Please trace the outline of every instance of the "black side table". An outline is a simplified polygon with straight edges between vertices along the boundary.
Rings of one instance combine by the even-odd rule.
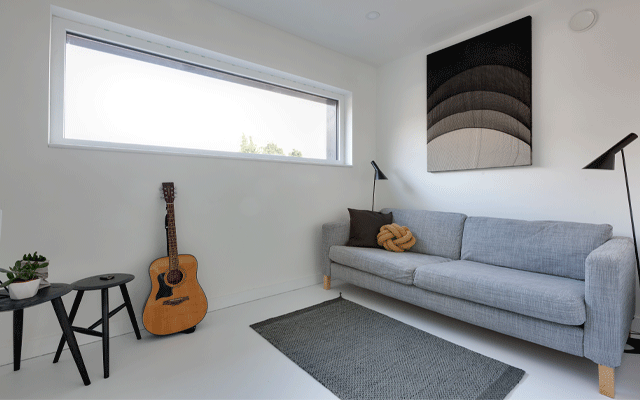
[[[12,300],[8,298],[0,298],[0,312],[5,311],[13,311],[13,341],[14,371],[20,370],[20,363],[22,342],[24,309],[49,301],[51,301],[58,320],[63,332],[63,338],[69,343],[69,347],[80,374],[85,385],[90,385],[90,380],[85,366],[74,334],[63,303],[61,297],[69,293],[72,289],[70,285],[59,283],[52,283],[50,286],[39,290],[36,296],[27,299],[19,300]]]
[[[101,290],[102,310],[102,318],[87,328],[71,326],[72,330],[79,333],[100,337],[102,338],[103,350],[103,356],[104,378],[109,378],[109,319],[119,311],[126,307],[138,341],[142,338],[136,321],[134,312],[126,286],[126,284],[135,278],[133,274],[113,273],[115,274],[97,275],[74,282],[70,287],[77,292],[69,317],[69,323],[73,324],[76,314],[85,291],[97,290]],[[119,285],[124,301],[124,303],[109,313],[108,289]],[[53,363],[58,363],[66,338],[63,336],[60,341]],[[102,324],[102,333],[93,329]],[[105,280],[99,279],[102,277],[112,277],[111,279]]]

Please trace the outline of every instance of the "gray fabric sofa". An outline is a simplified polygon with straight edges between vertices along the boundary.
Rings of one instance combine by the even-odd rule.
[[[322,264],[325,277],[325,289],[329,289],[332,277],[473,324],[571,354],[588,358],[599,365],[600,393],[614,397],[613,369],[619,366],[635,310],[635,264],[634,245],[629,237],[612,237],[612,226],[580,223],[549,221],[530,221],[468,216],[462,214],[417,210],[383,209],[383,213],[393,212],[393,222],[409,228],[416,239],[416,244],[406,253],[394,253],[382,249],[345,246],[349,238],[349,221],[327,223],[322,226]]]

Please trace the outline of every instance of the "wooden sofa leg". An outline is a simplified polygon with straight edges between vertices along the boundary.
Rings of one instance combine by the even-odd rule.
[[[614,378],[615,369],[601,365],[598,365],[599,375],[599,390],[600,394],[613,398],[615,397],[615,376]]]
[[[331,282],[331,277],[325,275],[324,278],[324,289],[326,290],[330,290]]]

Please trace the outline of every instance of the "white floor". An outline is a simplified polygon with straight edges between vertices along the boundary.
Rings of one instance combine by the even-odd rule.
[[[250,324],[337,297],[340,290],[345,298],[475,351],[525,370],[526,374],[507,399],[607,399],[598,394],[597,366],[593,362],[470,325],[349,285],[334,282],[332,290],[326,291],[319,285],[294,291],[209,313],[193,335],[178,334],[167,337],[155,337],[143,331],[142,340],[137,341],[133,333],[111,338],[110,378],[103,379],[101,345],[99,341],[80,347],[92,383],[89,387],[83,385],[69,351],[65,350],[58,364],[52,364],[53,353],[23,361],[20,371],[14,372],[11,365],[0,366],[0,398],[71,398],[86,399],[101,398],[160,399],[164,398],[261,399],[336,399],[334,395],[289,360],[252,330]],[[624,354],[622,366],[616,369],[616,399],[640,399],[640,355]]]

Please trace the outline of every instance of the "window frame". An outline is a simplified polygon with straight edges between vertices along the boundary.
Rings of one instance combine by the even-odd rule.
[[[351,157],[350,144],[350,106],[352,99],[351,92],[253,63],[128,27],[52,6],[51,19],[49,132],[48,139],[49,147],[151,153],[228,158],[339,166],[349,166]],[[181,62],[260,82],[265,84],[332,99],[338,101],[336,143],[336,159],[318,159],[283,156],[173,147],[107,142],[64,138],[64,80],[67,33],[73,34],[172,59]]]

